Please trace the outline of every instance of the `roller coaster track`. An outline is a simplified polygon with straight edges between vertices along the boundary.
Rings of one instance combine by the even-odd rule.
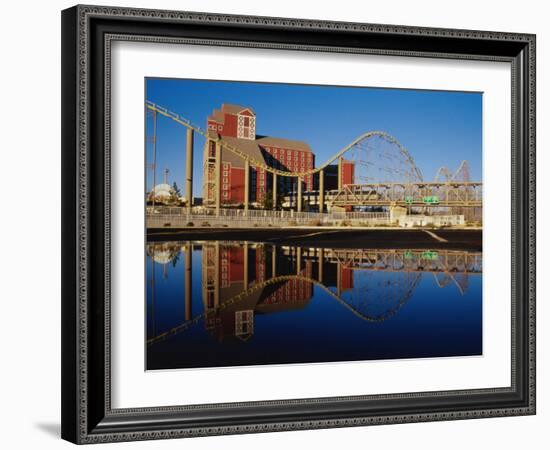
[[[434,182],[444,181],[445,182],[468,182],[470,177],[469,176],[469,164],[467,160],[462,160],[459,166],[453,174],[447,167],[440,167],[437,172],[434,178]],[[463,180],[458,180],[462,174]]]
[[[356,146],[374,137],[378,137],[392,144],[396,145],[400,152],[411,167],[413,171],[413,176],[419,181],[423,181],[422,173],[416,166],[413,159],[408,151],[400,144],[398,140],[389,134],[383,131],[370,131],[361,135],[337,152],[319,167],[299,172],[292,172],[276,169],[250,156],[237,147],[230,144],[222,140],[219,136],[215,139],[206,131],[186,118],[161,106],[146,100],[145,105],[148,110],[166,117],[187,128],[190,129],[208,139],[213,140],[224,149],[229,151],[246,161],[255,166],[273,174],[286,177],[300,178],[317,173],[323,170],[350,150]]]
[[[237,294],[223,302],[215,311],[218,312],[244,300],[257,291],[263,289],[268,286],[282,283],[293,280],[307,282],[319,287],[331,297],[357,317],[368,322],[382,322],[395,315],[409,299],[417,284],[420,278],[420,274],[418,274],[411,286],[397,305],[385,314],[377,316],[369,316],[356,309],[318,280],[308,277],[300,275],[288,275],[280,276],[266,280],[261,283],[255,284],[248,289]],[[147,345],[152,345],[169,337],[180,333],[190,328],[208,315],[210,311],[197,315],[192,319],[184,322],[177,326],[170,329],[147,340]]]

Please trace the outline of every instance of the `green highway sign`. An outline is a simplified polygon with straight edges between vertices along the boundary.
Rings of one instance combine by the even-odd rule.
[[[422,259],[431,260],[433,260],[438,259],[438,252],[434,251],[424,251],[422,254]]]
[[[423,199],[423,203],[428,204],[438,204],[439,202],[439,197],[437,196],[424,196]]]

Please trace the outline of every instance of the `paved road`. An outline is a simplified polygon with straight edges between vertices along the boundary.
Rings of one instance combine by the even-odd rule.
[[[424,230],[377,229],[373,230],[335,229],[324,230],[317,227],[312,228],[272,229],[232,229],[200,228],[178,230],[156,229],[149,229],[147,237],[148,242],[178,240],[245,240],[255,242],[263,242],[284,245],[336,248],[393,248],[397,249],[408,248],[452,249],[478,251],[482,251],[482,230],[432,230],[428,233]]]

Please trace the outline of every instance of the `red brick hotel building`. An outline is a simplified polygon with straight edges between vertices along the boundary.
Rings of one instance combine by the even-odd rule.
[[[315,156],[308,144],[303,141],[267,136],[260,136],[256,134],[257,117],[252,108],[231,104],[223,104],[221,109],[215,109],[207,120],[208,137],[204,154],[204,179],[203,200],[205,204],[212,204],[216,201],[215,180],[215,140],[219,138],[224,142],[246,153],[253,159],[273,168],[291,172],[300,172],[315,168]],[[245,161],[230,151],[226,150],[222,152],[221,175],[221,204],[238,205],[244,203],[245,183]],[[259,204],[273,188],[273,179],[270,173],[260,167],[250,166],[250,202]],[[277,193],[284,193],[296,189],[296,178],[278,176],[277,181]],[[353,184],[353,163],[347,162],[342,166],[343,184]],[[315,190],[314,174],[303,177],[303,192]],[[330,189],[333,183],[327,178],[326,189]]]

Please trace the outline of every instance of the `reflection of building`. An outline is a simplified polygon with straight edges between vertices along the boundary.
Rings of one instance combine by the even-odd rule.
[[[147,253],[150,259],[147,265],[148,279],[148,344],[166,339],[200,324],[216,339],[226,341],[246,341],[265,326],[260,315],[304,309],[314,297],[336,301],[360,319],[372,322],[384,321],[391,317],[407,302],[420,280],[422,273],[429,273],[439,288],[454,286],[463,294],[468,288],[468,276],[482,273],[482,252],[391,249],[353,249],[297,247],[241,242],[211,242],[206,243],[176,242],[152,243],[147,245]],[[168,265],[174,268],[170,272],[180,277],[184,288],[184,300],[172,299],[172,289],[160,291],[157,296],[154,265],[160,265],[166,278]],[[170,329],[162,322],[178,316],[185,316],[185,321]],[[193,283],[193,267],[202,271],[202,282]],[[192,252],[201,252],[202,264],[192,265]],[[202,303],[202,307],[192,307],[193,298]],[[159,331],[156,318],[161,318]]]
[[[212,115],[208,117],[207,124],[209,135],[212,139],[207,141],[207,147],[205,151],[205,173],[207,192],[203,194],[207,202],[213,202],[215,198],[214,185],[207,180],[214,180],[215,139],[220,137],[222,141],[236,147],[253,159],[271,167],[290,172],[304,171],[315,167],[315,156],[310,147],[306,142],[275,137],[256,135],[256,115],[252,108],[229,104],[223,104],[221,110],[215,109]],[[221,203],[230,204],[239,204],[244,202],[245,164],[244,160],[229,151],[222,151],[222,169]],[[250,202],[262,202],[267,192],[272,190],[273,179],[271,174],[258,167],[250,167]],[[287,177],[280,177],[277,181],[278,187],[278,192],[290,191],[295,180]],[[305,190],[313,190],[313,175],[304,176],[304,184]]]
[[[284,260],[277,267],[277,252],[270,246],[245,244],[237,246],[215,244],[203,246],[203,300],[206,313],[206,327],[221,340],[233,337],[245,340],[251,337],[254,331],[254,314],[272,313],[303,308],[313,296],[313,284],[303,279],[294,279],[270,283],[269,281],[286,274],[297,274],[310,279],[313,271],[313,261],[305,261],[301,267],[296,267],[289,258],[280,255]]]

